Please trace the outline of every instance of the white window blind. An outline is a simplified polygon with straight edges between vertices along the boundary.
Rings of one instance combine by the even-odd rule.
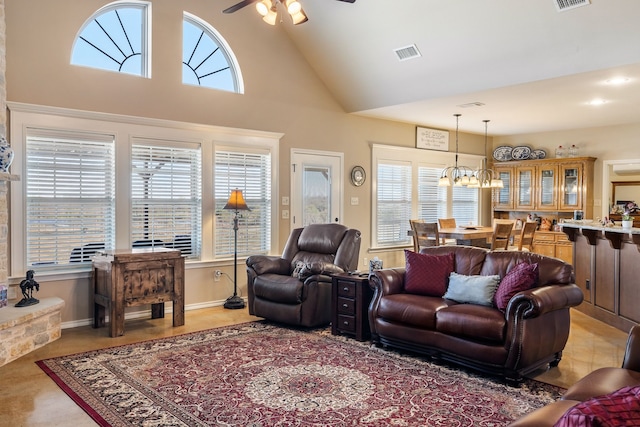
[[[68,267],[70,263],[88,263],[97,249],[113,249],[115,241],[115,172],[114,137],[110,135],[78,134],[39,129],[28,129],[26,140],[26,246],[27,266],[42,268]]]
[[[472,188],[452,186],[452,204],[452,215],[456,220],[457,224],[462,225],[468,224],[477,225],[479,224],[478,208],[479,202],[479,188]]]
[[[377,226],[376,231],[378,247],[404,245],[411,243],[407,233],[412,212],[412,203],[411,199],[412,185],[411,175],[413,169],[410,162],[400,162],[380,161],[377,168],[377,216]]]
[[[179,249],[189,259],[199,259],[201,251],[201,213],[202,209],[201,178],[201,151],[199,146],[174,142],[171,146],[152,142],[144,142],[138,138],[132,146],[131,158],[132,164],[131,189],[132,208],[131,217],[131,247],[158,246],[169,247]]]
[[[430,222],[437,222],[437,218],[443,218],[447,217],[447,187],[438,187],[438,182],[441,175],[442,168],[420,166],[418,169],[418,214],[417,218]]]
[[[253,254],[268,253],[270,248],[271,224],[271,155],[267,152],[219,150],[215,152],[215,174],[214,178],[216,223],[215,232],[215,258],[226,258],[234,253],[233,211],[223,209],[232,190],[236,188],[243,191],[244,198],[250,211],[240,211],[239,216],[238,243],[238,254],[244,256]]]

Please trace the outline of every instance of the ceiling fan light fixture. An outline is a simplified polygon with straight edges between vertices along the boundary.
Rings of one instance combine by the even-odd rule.
[[[295,0],[286,0],[286,3],[287,11],[292,17],[302,11],[302,7],[299,1]]]
[[[271,0],[263,0],[256,3],[256,9],[259,14],[264,17],[266,17],[273,6]]]
[[[296,13],[296,14],[291,16],[294,25],[297,25],[305,22],[308,21],[308,18],[302,9],[300,12]]]

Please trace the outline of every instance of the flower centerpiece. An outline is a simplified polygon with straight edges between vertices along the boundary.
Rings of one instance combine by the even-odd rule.
[[[624,211],[621,217],[622,221],[622,228],[631,228],[633,225],[633,218],[631,214],[639,211],[640,209],[636,203],[630,200],[624,207]]]

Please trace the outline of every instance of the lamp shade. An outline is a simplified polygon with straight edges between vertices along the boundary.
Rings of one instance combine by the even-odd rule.
[[[247,205],[244,199],[242,190],[237,189],[233,189],[231,193],[227,202],[223,209],[228,210],[232,210],[236,211],[243,210],[250,210]]]

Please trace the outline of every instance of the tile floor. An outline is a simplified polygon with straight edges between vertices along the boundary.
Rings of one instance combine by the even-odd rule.
[[[41,359],[179,334],[259,319],[249,315],[247,309],[227,310],[221,307],[186,312],[185,326],[172,328],[170,315],[163,319],[145,320],[128,320],[125,325],[126,332],[123,337],[109,338],[106,328],[94,329],[89,326],[63,330],[60,339],[0,368],[0,426],[23,427],[41,427],[69,426],[80,427],[97,425],[33,362]],[[536,379],[563,387],[567,387],[590,371],[603,366],[619,366],[622,360],[627,334],[572,309],[572,320],[571,333],[562,360],[557,368],[534,374]]]

